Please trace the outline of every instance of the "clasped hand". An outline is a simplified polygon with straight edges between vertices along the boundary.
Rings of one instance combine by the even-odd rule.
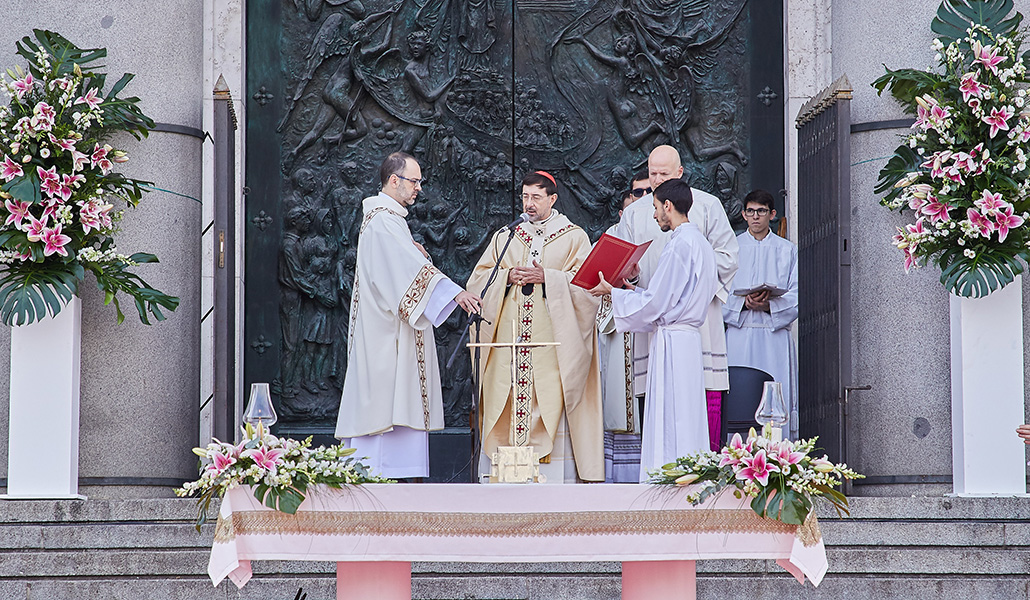
[[[533,267],[517,266],[509,270],[508,277],[508,285],[545,284],[544,269],[537,260],[533,260]]]
[[[770,312],[770,307],[769,300],[770,296],[768,290],[761,290],[745,296],[744,302],[747,309],[755,311],[766,312]]]

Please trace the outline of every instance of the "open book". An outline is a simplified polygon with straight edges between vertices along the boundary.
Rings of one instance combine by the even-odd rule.
[[[768,290],[771,297],[778,297],[786,294],[788,290],[769,283],[765,283],[747,288],[738,288],[733,290],[733,294],[739,296],[746,296],[759,291]]]
[[[616,287],[621,287],[624,279],[631,266],[638,262],[650,244],[650,241],[637,245],[605,233],[600,238],[572,280],[573,284],[587,289],[591,289],[599,284],[598,272],[603,272],[606,281]]]

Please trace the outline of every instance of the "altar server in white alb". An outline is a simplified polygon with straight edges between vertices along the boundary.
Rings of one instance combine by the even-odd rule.
[[[795,244],[776,235],[770,229],[770,221],[776,217],[772,195],[764,190],[754,190],[745,197],[743,214],[749,229],[738,236],[739,249],[739,268],[734,281],[734,291],[742,293],[763,286],[776,289],[757,291],[748,295],[732,294],[723,308],[728,350],[729,365],[751,367],[767,372],[782,385],[783,395],[789,406],[790,419],[783,436],[798,439],[797,364],[796,350],[791,334],[791,326],[798,316],[798,250]]]
[[[335,436],[357,450],[356,456],[370,458],[366,463],[376,472],[390,478],[415,478],[429,476],[428,431],[444,427],[441,384],[433,328],[443,322],[458,304],[467,311],[480,311],[480,297],[463,290],[434,267],[425,249],[413,240],[405,218],[423,183],[420,166],[414,158],[404,153],[393,153],[380,166],[381,193],[363,200],[363,219],[360,229],[349,326],[348,361]]]
[[[640,482],[647,481],[649,471],[683,456],[709,449],[709,440],[701,333],[699,328],[705,323],[709,306],[720,285],[714,250],[696,225],[690,222],[688,216],[693,201],[690,185],[673,178],[658,186],[653,193],[654,217],[663,231],[671,231],[646,289],[626,284],[629,289],[615,289],[603,279],[591,292],[596,295],[611,294],[613,316],[618,331],[651,332],[640,468]]]

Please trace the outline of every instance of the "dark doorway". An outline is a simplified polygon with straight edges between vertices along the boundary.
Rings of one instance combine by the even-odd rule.
[[[783,188],[783,50],[781,0],[253,0],[247,3],[247,93],[245,382],[272,381],[281,435],[332,435],[346,360],[346,333],[361,200],[377,191],[373,176],[384,155],[396,150],[410,151],[421,161],[428,182],[408,224],[445,273],[463,284],[492,233],[519,213],[515,184],[528,169],[546,169],[559,179],[559,209],[595,238],[617,219],[621,193],[652,147],[666,142],[680,149],[690,184],[720,196],[734,224],[740,224],[740,199],[755,186],[777,192]],[[467,428],[471,397],[468,362],[462,361],[443,375],[447,436],[435,436],[433,453],[462,453],[461,428]],[[436,334],[440,357],[448,357],[459,338],[461,321],[455,314]],[[433,456],[433,479],[448,479],[464,460]]]

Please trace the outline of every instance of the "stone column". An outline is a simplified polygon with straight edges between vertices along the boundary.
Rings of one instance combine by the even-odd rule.
[[[118,326],[113,308],[103,305],[103,298],[90,277],[79,290],[83,300],[81,385],[80,492],[92,497],[144,497],[169,496],[175,483],[196,477],[196,457],[189,451],[198,439],[201,233],[202,139],[177,133],[154,132],[140,143],[127,136],[114,142],[129,153],[130,161],[120,166],[130,176],[152,181],[155,186],[194,198],[150,191],[137,209],[127,210],[118,239],[120,252],[149,251],[159,256],[160,264],[137,266],[137,272],[154,287],[181,298],[180,307],[163,322],[148,327],[140,323],[130,298],[121,299],[126,321]],[[123,94],[140,97],[142,110],[156,122],[202,129],[204,3],[145,0],[139,2],[54,0],[44,3],[18,2],[25,10],[7,10],[5,26],[0,34],[0,64],[5,66],[23,62],[14,54],[15,42],[36,27],[57,31],[81,47],[105,47],[109,87],[124,71],[137,74]],[[9,329],[0,327],[0,415],[7,414],[8,391]],[[6,418],[0,418],[0,474],[6,476]]]

